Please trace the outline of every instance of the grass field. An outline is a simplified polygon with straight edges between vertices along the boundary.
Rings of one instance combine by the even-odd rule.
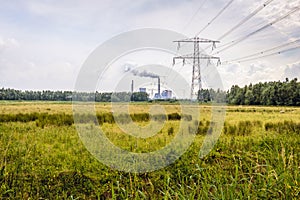
[[[300,199],[300,107],[253,107],[227,106],[225,125],[220,138],[212,151],[205,158],[199,158],[198,154],[204,137],[209,127],[211,106],[207,105],[201,105],[200,123],[194,143],[176,162],[165,168],[152,172],[139,174],[122,172],[111,169],[94,158],[86,149],[80,140],[74,124],[70,119],[72,115],[72,104],[64,102],[12,102],[2,101],[0,105],[1,120],[0,125],[0,199]],[[113,121],[103,120],[102,127],[110,141],[121,148],[135,152],[149,152],[162,148],[174,138],[179,126],[179,120],[168,120],[160,132],[155,136],[145,139],[137,139],[124,133]],[[138,118],[148,112],[151,104],[142,103],[130,105],[129,114],[139,114]],[[111,105],[107,103],[96,103],[96,110],[99,115],[98,120],[109,116]],[[167,114],[180,113],[180,106],[175,104],[163,104]],[[148,121],[136,119],[135,123],[141,126],[147,125]]]

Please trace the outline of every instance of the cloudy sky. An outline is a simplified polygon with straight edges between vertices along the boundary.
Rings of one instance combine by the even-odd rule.
[[[112,0],[62,0],[58,1],[52,0],[28,0],[24,1],[12,0],[0,0],[0,87],[28,90],[72,90],[81,67],[91,52],[104,42],[117,35],[127,31],[143,28],[156,28],[172,30],[183,34],[189,37],[193,37],[211,21],[230,0],[141,0],[137,1],[127,0],[116,1]],[[292,42],[300,38],[300,10],[295,10],[300,4],[300,0],[274,0],[248,21],[221,40],[220,47],[212,52],[208,52],[220,57],[223,64],[217,67],[226,90],[233,84],[243,85],[260,81],[283,80],[287,77],[300,79],[300,51],[298,47],[300,42]],[[202,38],[217,39],[245,18],[252,12],[264,4],[268,0],[234,0],[219,17],[214,20],[198,37]],[[236,62],[237,59],[277,47],[289,43],[290,44],[281,48],[264,53],[258,56],[284,51],[281,54],[250,60],[246,59],[242,62]],[[254,32],[262,27],[275,21],[293,10],[295,11],[285,19],[281,20],[236,44],[235,42]],[[111,69],[109,74],[105,78],[114,82],[118,73]],[[180,65],[173,68],[181,73],[190,73],[190,71]],[[230,48],[220,51],[223,44],[235,44]],[[128,62],[138,65],[138,61],[131,58]],[[123,59],[124,65],[127,59]],[[292,48],[293,50],[285,51]]]

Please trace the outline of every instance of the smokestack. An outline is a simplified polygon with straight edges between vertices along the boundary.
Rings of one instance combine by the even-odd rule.
[[[132,80],[131,87],[131,93],[133,93],[134,89],[134,80]]]
[[[158,92],[159,98],[161,94],[160,93],[160,77],[158,77]]]

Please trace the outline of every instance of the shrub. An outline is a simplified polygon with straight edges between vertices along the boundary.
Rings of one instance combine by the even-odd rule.
[[[241,136],[250,135],[253,131],[253,127],[257,124],[261,124],[258,122],[252,122],[248,120],[246,121],[240,121],[236,126],[234,123],[234,125],[226,123],[224,124],[223,131],[224,134],[233,135],[243,135]]]
[[[283,122],[276,122],[272,123],[272,122],[265,123],[265,130],[268,131],[274,131],[280,133],[295,133],[300,134],[300,123],[298,123],[291,121],[286,121],[286,120]]]
[[[136,114],[131,114],[131,117],[133,121],[138,122],[145,122],[150,120],[150,116],[149,113],[134,113]]]
[[[195,120],[194,123],[195,126],[198,126],[197,130],[197,134],[200,135],[205,135],[207,134],[209,129],[210,123],[209,121],[200,121],[199,124],[197,120]]]
[[[174,133],[174,128],[173,127],[169,127],[168,130],[168,135],[173,135]]]
[[[172,114],[168,114],[168,120],[181,120],[181,116],[177,113],[170,113]]]

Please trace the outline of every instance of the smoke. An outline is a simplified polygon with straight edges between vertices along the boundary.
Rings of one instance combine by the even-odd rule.
[[[151,72],[145,71],[147,70],[140,71],[133,69],[136,68],[138,65],[135,63],[131,62],[127,62],[123,67],[124,73],[129,72],[131,72],[134,76],[145,77],[155,78],[159,78],[159,76],[158,75]]]
[[[160,77],[156,74],[149,72],[146,71],[146,70],[139,72],[141,71],[135,70],[131,70],[131,72],[134,76],[145,77],[155,78],[159,78]]]

